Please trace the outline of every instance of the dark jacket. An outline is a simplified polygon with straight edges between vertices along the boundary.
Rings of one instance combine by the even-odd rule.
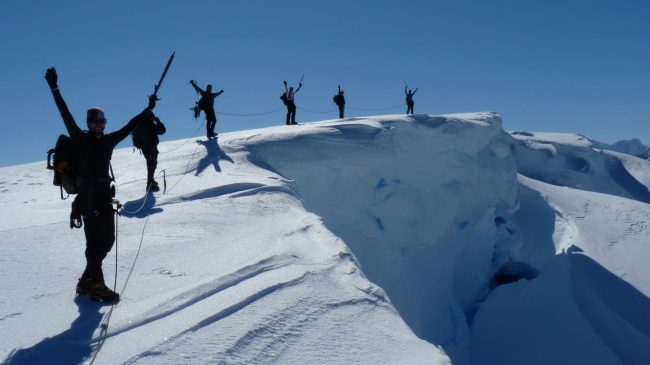
[[[198,106],[202,111],[214,110],[214,101],[216,97],[223,93],[223,89],[216,93],[208,92],[203,90],[194,83],[191,84],[194,88],[201,96]]]
[[[163,135],[166,131],[166,127],[158,117],[154,117],[147,120],[140,124],[133,132],[133,142],[135,147],[142,149],[143,152],[157,152],[157,146],[159,143],[159,139],[158,135]]]
[[[139,114],[133,118],[123,127],[117,131],[96,137],[86,131],[84,131],[77,125],[59,91],[57,89],[53,91],[54,99],[62,117],[67,130],[73,142],[75,148],[75,152],[80,156],[81,164],[79,170],[78,176],[81,193],[87,192],[91,192],[95,195],[110,196],[110,182],[109,167],[113,150],[117,144],[127,137],[139,124],[154,117],[153,113],[148,107]]]
[[[336,94],[333,98],[335,104],[340,107],[345,105],[345,100],[344,95],[339,93],[340,94]]]
[[[407,91],[407,88],[406,85],[404,91],[406,95],[406,100],[407,104],[414,103],[413,98],[413,97],[418,90],[420,88],[417,88],[413,91],[411,92]]]

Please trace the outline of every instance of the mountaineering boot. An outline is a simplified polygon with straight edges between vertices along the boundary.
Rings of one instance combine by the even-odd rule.
[[[154,180],[147,183],[146,190],[150,192],[156,192],[160,190],[158,183]]]
[[[118,293],[115,292],[108,288],[104,283],[97,280],[90,278],[85,279],[80,279],[77,285],[76,290],[77,294],[86,296],[95,301],[110,302],[118,302],[120,298]]]

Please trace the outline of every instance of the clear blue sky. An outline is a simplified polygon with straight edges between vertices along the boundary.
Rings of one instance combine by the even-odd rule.
[[[215,103],[218,112],[241,114],[261,113],[281,109],[282,79],[296,85],[304,73],[304,85],[296,100],[298,107],[314,111],[333,111],[324,115],[298,109],[298,122],[337,118],[331,99],[339,83],[345,90],[349,108],[383,108],[403,104],[403,80],[420,89],[415,98],[415,113],[435,114],[494,110],[503,116],[505,130],[573,132],[606,142],[636,137],[650,144],[650,2],[643,0],[516,0],[468,1],[459,0],[391,1],[363,0],[295,1],[41,1],[3,0],[0,4],[0,115],[2,128],[0,166],[43,160],[46,152],[65,129],[43,76],[47,67],[57,67],[60,89],[78,123],[85,127],[85,110],[93,105],[103,107],[108,119],[107,132],[117,129],[143,108],[172,50],[177,56],[159,93],[161,99],[155,111],[169,128],[163,140],[191,137],[198,126],[189,109],[197,98],[188,81],[195,78],[202,87],[211,82],[217,90],[226,89]],[[222,132],[283,124],[284,112],[255,117],[218,115],[217,131]],[[348,109],[347,116],[404,113],[404,106],[392,110],[373,112]]]

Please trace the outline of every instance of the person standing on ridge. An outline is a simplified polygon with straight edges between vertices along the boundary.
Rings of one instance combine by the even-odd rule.
[[[411,91],[410,88],[407,92],[408,86],[409,85],[405,85],[405,87],[404,91],[406,95],[406,98],[407,110],[406,114],[413,114],[414,104],[413,98],[414,94],[418,91],[418,88],[415,89],[415,91]]]
[[[194,87],[195,91],[201,95],[198,105],[199,109],[205,112],[207,124],[206,123],[207,134],[207,138],[215,137],[218,135],[214,131],[217,122],[216,115],[214,109],[214,99],[225,91],[222,89],[216,93],[212,93],[212,85],[208,84],[205,91],[198,86],[194,80],[190,80],[190,84]]]
[[[345,102],[344,91],[342,90],[341,89],[339,84],[338,89],[338,94],[336,94],[333,98],[334,103],[338,106],[339,112],[339,118],[343,119],[344,117]]]
[[[287,88],[287,81],[283,81],[285,89],[285,92],[282,99],[285,104],[287,108],[286,125],[295,125],[297,124],[295,120],[296,116],[295,94],[300,90],[302,84],[300,81],[298,88],[294,91],[293,87]]]
[[[158,135],[163,135],[166,131],[166,127],[158,117],[154,116],[153,118],[147,120],[139,125],[132,133],[133,145],[140,150],[146,161],[147,171],[147,177],[146,192],[155,192],[160,190],[158,183],[154,180],[154,176],[157,165],[157,159],[159,152],[157,148],[159,141]]]
[[[105,285],[102,268],[102,262],[115,243],[115,223],[111,179],[109,175],[110,163],[113,151],[117,144],[124,139],[140,124],[154,117],[153,110],[158,99],[155,94],[149,97],[148,106],[120,129],[114,132],[105,134],[106,118],[102,109],[94,107],[87,110],[87,121],[88,131],[83,131],[76,123],[59,91],[57,71],[53,67],[46,70],[45,77],[74,147],[74,152],[79,158],[80,164],[77,176],[79,192],[72,204],[71,218],[77,221],[83,218],[86,247],[85,251],[86,267],[76,286],[76,294],[85,295],[94,300],[113,302],[119,301],[119,294],[110,289]]]

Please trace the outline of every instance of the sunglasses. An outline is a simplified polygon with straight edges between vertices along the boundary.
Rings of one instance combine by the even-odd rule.
[[[102,119],[104,120],[95,120],[87,122],[90,124],[96,124],[105,125],[107,121],[105,120],[107,119]]]

